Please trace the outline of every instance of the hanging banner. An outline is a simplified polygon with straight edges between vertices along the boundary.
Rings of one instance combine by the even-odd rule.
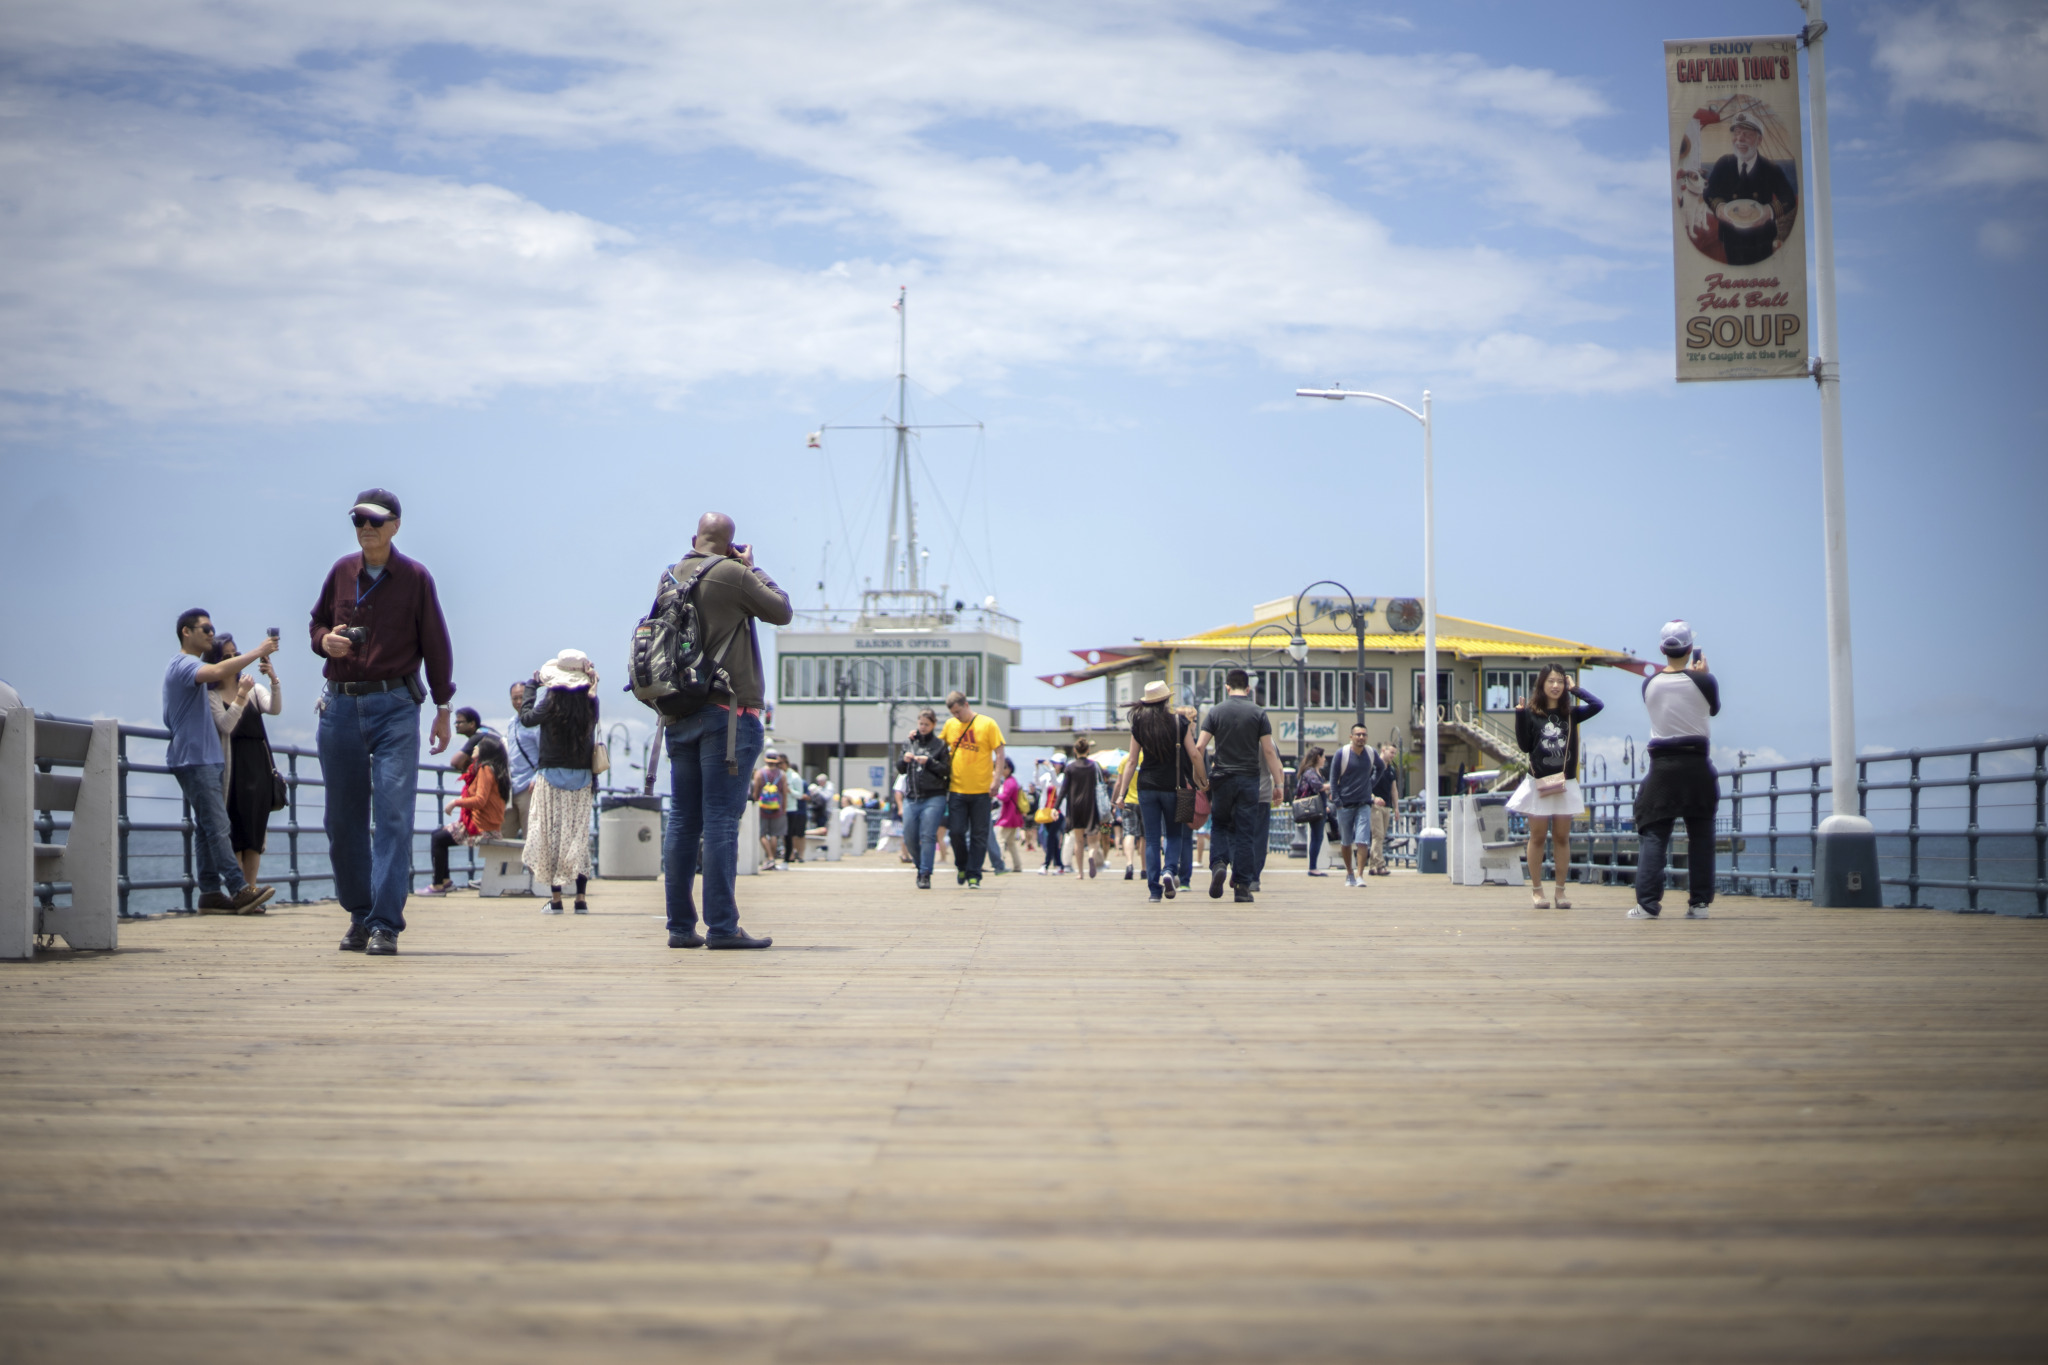
[[[1666,42],[1665,48],[1673,182],[1677,378],[1681,381],[1806,377],[1808,324],[1797,39],[1790,36]]]

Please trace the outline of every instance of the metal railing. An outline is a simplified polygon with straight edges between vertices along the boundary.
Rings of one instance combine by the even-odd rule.
[[[1877,828],[1881,885],[1904,892],[1897,905],[1975,913],[2019,913],[2048,917],[2048,734],[2027,739],[1867,755],[1857,759],[1859,811]],[[1717,888],[1732,893],[1811,899],[1815,832],[1832,810],[1828,760],[1741,766],[1720,774],[1721,801],[1715,827]],[[1572,869],[1583,877],[1617,881],[1624,869],[1632,875],[1636,835],[1632,805],[1643,778],[1581,782],[1588,810],[1584,828],[1575,828]]]
[[[197,883],[190,807],[167,765],[136,758],[131,752],[133,742],[164,744],[171,738],[165,729],[123,724],[119,730],[119,911],[124,918],[193,908]],[[304,794],[325,791],[316,749],[274,744],[272,750],[287,788],[287,806],[274,813],[260,874],[260,880],[286,888],[282,903],[305,902],[304,888],[333,882],[327,856],[323,801],[309,810]],[[445,802],[460,791],[460,776],[444,764],[424,761],[417,766],[422,778],[414,809],[414,881],[432,875],[423,842],[446,821]],[[68,828],[52,811],[38,811],[35,816],[36,839],[49,844]],[[451,849],[451,873],[473,878],[479,870],[474,847]],[[597,805],[606,796],[639,795],[639,788],[608,785],[601,778],[593,803],[593,839]],[[40,883],[37,898],[47,906],[70,891],[67,883]],[[424,824],[420,818],[420,803],[432,802]],[[167,862],[177,867],[175,876],[161,867]],[[176,818],[170,818],[171,803],[176,803]],[[285,848],[275,848],[281,834]]]
[[[1099,731],[1125,731],[1128,725],[1126,708],[1112,706],[1103,702],[1077,702],[1067,705],[1009,707],[1009,729],[1030,732],[1085,733]]]

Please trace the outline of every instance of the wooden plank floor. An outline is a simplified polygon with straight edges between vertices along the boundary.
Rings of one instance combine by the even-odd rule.
[[[979,892],[916,892],[893,860],[767,874],[742,884],[746,924],[779,942],[761,955],[667,951],[653,884],[598,884],[590,917],[541,918],[533,901],[416,900],[397,960],[338,953],[335,907],[123,926],[121,952],[0,966],[0,1361],[548,1361],[552,1362],[2041,1361],[2048,1341],[2048,924],[1919,912],[1819,911],[1795,902],[1725,900],[1707,923],[1625,921],[1623,892],[1586,889],[1572,911],[1531,912],[1524,893],[1396,875],[1357,892],[1276,868],[1255,908],[1189,896],[1154,908],[1131,883],[1006,876]]]

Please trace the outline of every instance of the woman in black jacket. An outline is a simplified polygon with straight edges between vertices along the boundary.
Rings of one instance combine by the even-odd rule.
[[[1604,709],[1600,700],[1574,685],[1561,667],[1552,663],[1541,670],[1529,697],[1517,705],[1517,743],[1528,756],[1528,773],[1508,803],[1508,809],[1524,816],[1528,826],[1527,856],[1533,908],[1549,908],[1542,892],[1543,847],[1547,831],[1555,870],[1555,901],[1558,908],[1571,908],[1565,892],[1570,863],[1570,829],[1573,819],[1585,810],[1578,783],[1580,751],[1579,728]]]
[[[929,708],[920,711],[915,731],[909,736],[899,758],[898,771],[907,775],[903,806],[905,847],[917,869],[917,888],[930,889],[938,830],[944,819],[951,779],[950,768],[951,751],[936,729],[936,712]]]
[[[519,722],[540,732],[540,757],[527,824],[523,863],[537,879],[551,886],[551,898],[543,913],[561,915],[563,882],[575,878],[575,914],[587,914],[586,885],[592,866],[590,834],[595,780],[591,769],[598,721],[597,672],[588,657],[575,650],[565,650],[539,670],[527,692],[532,700],[520,711]]]

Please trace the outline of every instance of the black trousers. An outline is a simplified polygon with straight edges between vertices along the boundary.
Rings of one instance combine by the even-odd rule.
[[[1258,879],[1263,863],[1258,846],[1265,836],[1266,808],[1258,799],[1259,777],[1247,774],[1214,774],[1210,783],[1211,821],[1210,869],[1230,867],[1232,886],[1242,890]]]
[[[1638,826],[1639,845],[1634,884],[1637,903],[1649,908],[1661,908],[1670,840],[1677,821],[1675,817]],[[1714,814],[1712,810],[1688,812],[1683,816],[1688,842],[1688,903],[1699,906],[1710,905],[1714,899],[1715,875]]]
[[[434,882],[438,885],[450,881],[450,850],[456,841],[444,825],[433,830],[430,839],[430,851]]]
[[[991,793],[965,793],[954,791],[948,796],[948,823],[956,872],[972,879],[981,878],[987,850],[992,806]]]

